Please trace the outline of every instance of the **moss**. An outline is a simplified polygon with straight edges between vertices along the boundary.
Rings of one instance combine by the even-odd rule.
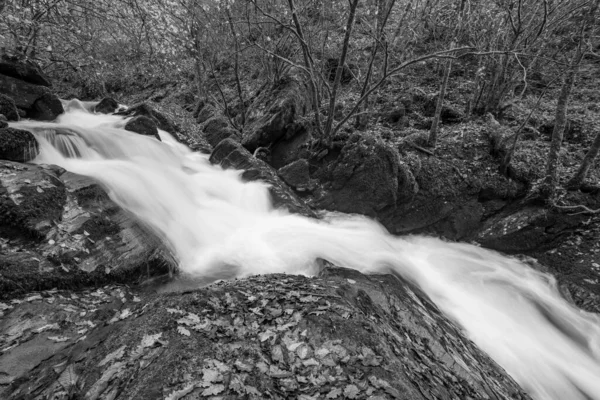
[[[0,114],[2,114],[10,121],[19,121],[19,116],[18,111],[14,102],[11,98],[3,94],[0,94]]]
[[[27,162],[36,157],[39,151],[37,142],[34,136],[30,132],[12,128],[0,129],[0,159],[19,162]]]

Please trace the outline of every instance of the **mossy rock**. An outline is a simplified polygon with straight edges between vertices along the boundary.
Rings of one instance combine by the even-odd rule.
[[[26,162],[30,161],[36,157],[39,151],[37,141],[31,132],[12,128],[4,128],[0,130],[0,159],[18,162]]]
[[[8,121],[19,121],[19,114],[17,108],[13,99],[5,95],[0,94],[0,114],[4,115]]]
[[[158,128],[153,120],[145,116],[137,116],[128,121],[125,126],[125,130],[137,133],[146,136],[152,136],[161,141],[160,137],[158,133]]]

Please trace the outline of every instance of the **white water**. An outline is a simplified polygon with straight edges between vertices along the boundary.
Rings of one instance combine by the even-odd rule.
[[[54,123],[23,121],[12,125],[33,131],[41,145],[41,152],[35,162],[57,164],[68,170],[95,178],[105,186],[114,200],[151,226],[169,244],[179,260],[181,271],[192,276],[213,279],[264,273],[312,274],[317,272],[316,259],[323,258],[336,264],[366,272],[387,272],[391,269],[418,284],[446,315],[458,322],[476,344],[491,356],[537,399],[600,400],[600,317],[580,311],[561,298],[551,277],[540,273],[513,259],[471,245],[452,243],[425,237],[398,238],[391,235],[376,222],[361,217],[331,214],[325,221],[317,221],[273,209],[265,184],[241,181],[239,172],[212,166],[205,155],[193,153],[164,132],[160,132],[163,142],[122,130],[125,120],[117,116],[94,115],[75,101],[67,105],[67,112]]]

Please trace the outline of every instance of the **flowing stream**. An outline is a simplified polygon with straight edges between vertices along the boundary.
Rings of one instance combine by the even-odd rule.
[[[40,153],[34,162],[60,165],[67,170],[94,178],[107,188],[112,199],[154,229],[168,244],[178,259],[182,273],[190,277],[211,280],[269,273],[313,274],[317,272],[317,257],[367,273],[388,272],[392,270],[417,284],[448,317],[458,322],[474,342],[504,368],[536,399],[577,400],[591,399],[600,400],[600,316],[579,310],[562,299],[552,277],[541,273],[512,258],[468,244],[450,243],[428,237],[396,237],[389,234],[381,225],[364,217],[330,214],[323,220],[310,219],[273,208],[265,183],[241,181],[240,171],[226,170],[210,164],[206,155],[191,152],[165,132],[159,132],[163,142],[123,130],[126,119],[119,116],[92,114],[89,105],[72,100],[55,123],[24,121],[10,125],[32,131],[40,143]]]

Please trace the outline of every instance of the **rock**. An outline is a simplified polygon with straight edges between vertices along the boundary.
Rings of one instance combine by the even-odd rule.
[[[355,64],[345,64],[342,69],[342,73],[340,83],[345,84],[350,83],[354,78],[354,73],[353,71],[357,69]],[[328,73],[328,78],[332,83],[335,79],[336,74],[339,63],[339,59],[335,58],[329,58],[326,62],[326,66]]]
[[[48,87],[52,86],[51,82],[45,74],[41,70],[38,65],[31,61],[20,61],[15,57],[10,57],[6,55],[3,55],[0,60],[0,74],[8,76],[30,83]]]
[[[308,145],[311,140],[311,135],[309,130],[301,124],[295,124],[294,129],[289,129],[285,136],[281,138],[271,146],[271,159],[270,164],[275,168],[281,168],[296,160],[309,157],[308,150]]]
[[[448,124],[459,123],[464,120],[464,113],[452,105],[445,101],[442,107],[442,111],[440,117],[441,122]],[[437,105],[438,95],[432,97],[427,100],[424,106],[424,112],[427,117],[434,117]]]
[[[284,182],[297,191],[302,191],[311,190],[313,185],[310,178],[309,169],[309,162],[305,159],[301,159],[291,163],[284,167],[278,170],[278,174]]]
[[[214,284],[203,289],[167,294],[148,294],[137,299],[126,287],[102,288],[94,292],[82,292],[73,300],[68,294],[43,292],[6,311],[6,324],[0,327],[0,337],[4,338],[25,337],[39,338],[47,345],[34,350],[25,340],[13,339],[17,347],[0,355],[0,366],[11,384],[0,394],[3,399],[58,398],[67,390],[71,398],[100,399],[206,398],[215,395],[224,398],[342,398],[414,400],[459,398],[478,400],[495,398],[531,400],[506,372],[480,350],[413,285],[391,275],[366,276],[352,270],[327,267],[318,278],[289,275],[267,275]],[[62,313],[68,316],[58,321],[56,315]],[[12,356],[15,367],[8,368]],[[97,311],[90,313],[90,303]]]
[[[111,114],[115,112],[119,107],[119,103],[114,99],[110,97],[104,97],[100,102],[95,105],[94,110],[97,113],[107,114]]]
[[[569,233],[581,223],[584,218],[583,216],[571,216],[554,212],[542,207],[529,206],[519,208],[511,207],[487,220],[484,224],[479,227],[475,240],[487,248],[489,248],[507,253],[527,253],[535,251],[540,251],[551,248],[563,235]]]
[[[104,190],[89,178],[70,173],[54,166],[42,166],[0,161],[0,235],[2,247],[0,254],[0,299],[30,291],[57,288],[71,289],[113,282],[137,282],[148,278],[149,274],[166,274],[168,267],[176,264],[158,237],[136,222],[131,215],[112,202]]]
[[[568,118],[566,124],[564,134],[564,140],[570,143],[576,143],[580,144],[584,142],[587,138],[586,131],[586,126],[583,121],[571,118]],[[540,125],[538,129],[540,134],[545,136],[549,141],[554,129],[554,120],[550,120],[545,122]]]
[[[406,115],[406,110],[403,105],[399,105],[391,111],[389,113],[386,118],[387,122],[391,123],[392,124],[397,124],[401,122],[405,119]]]
[[[222,117],[213,117],[206,121],[206,122],[202,128],[205,137],[208,142],[213,148],[217,146],[221,141],[228,138],[232,138],[234,140],[239,141],[236,131],[231,128],[226,118]]]
[[[20,120],[18,111],[16,106],[14,102],[10,97],[0,94],[0,114],[4,115],[5,119],[11,121],[16,121]]]
[[[266,182],[271,185],[270,190],[273,200],[275,206],[285,208],[291,212],[311,217],[315,217],[315,213],[285,185],[270,166],[264,162],[254,157],[239,143],[230,138],[221,141],[215,148],[211,154],[210,159],[211,163],[220,165],[224,168],[231,168],[244,170],[242,175],[243,179],[252,181],[259,180]]]
[[[368,135],[355,134],[340,141],[341,149],[332,151],[325,158],[322,165],[313,175],[324,187],[324,191],[315,201],[315,205],[320,208],[350,213],[358,213],[374,217],[381,211],[388,208],[395,208],[397,202],[400,198],[407,199],[416,193],[416,186],[412,174],[406,164],[400,162],[399,154],[395,149]]]
[[[55,95],[49,92],[45,92],[42,96],[35,101],[32,108],[27,112],[27,117],[33,119],[46,121],[50,121],[55,119],[64,112],[62,104],[59,98]]]
[[[53,120],[64,111],[60,100],[45,87],[26,82],[15,78],[0,74],[0,91],[9,97],[13,99],[17,108],[24,110],[27,118],[36,118],[46,120]]]
[[[268,147],[285,137],[289,139],[299,132],[297,119],[306,113],[309,107],[309,102],[305,85],[298,78],[287,76],[278,81],[271,89],[260,94],[253,107],[249,111],[249,115],[242,140],[242,145],[252,152],[259,147]]]
[[[9,126],[8,125],[6,118],[3,114],[0,114],[0,129],[3,129]]]
[[[208,104],[201,108],[196,117],[197,124],[201,124],[205,122],[216,115],[217,115],[217,111],[212,105]]]
[[[169,120],[165,115],[159,112],[150,106],[146,103],[142,103],[129,108],[129,109],[116,113],[117,115],[136,116],[144,116],[149,118],[153,120],[158,128],[172,134],[176,133],[179,129],[176,125]]]
[[[161,141],[156,124],[153,120],[145,116],[140,116],[133,117],[133,118],[127,122],[124,128],[125,130],[137,133],[146,136],[152,136]]]
[[[30,161],[38,155],[38,144],[34,136],[30,132],[12,128],[4,128],[0,130],[0,160],[6,160],[20,162],[26,162]]]

